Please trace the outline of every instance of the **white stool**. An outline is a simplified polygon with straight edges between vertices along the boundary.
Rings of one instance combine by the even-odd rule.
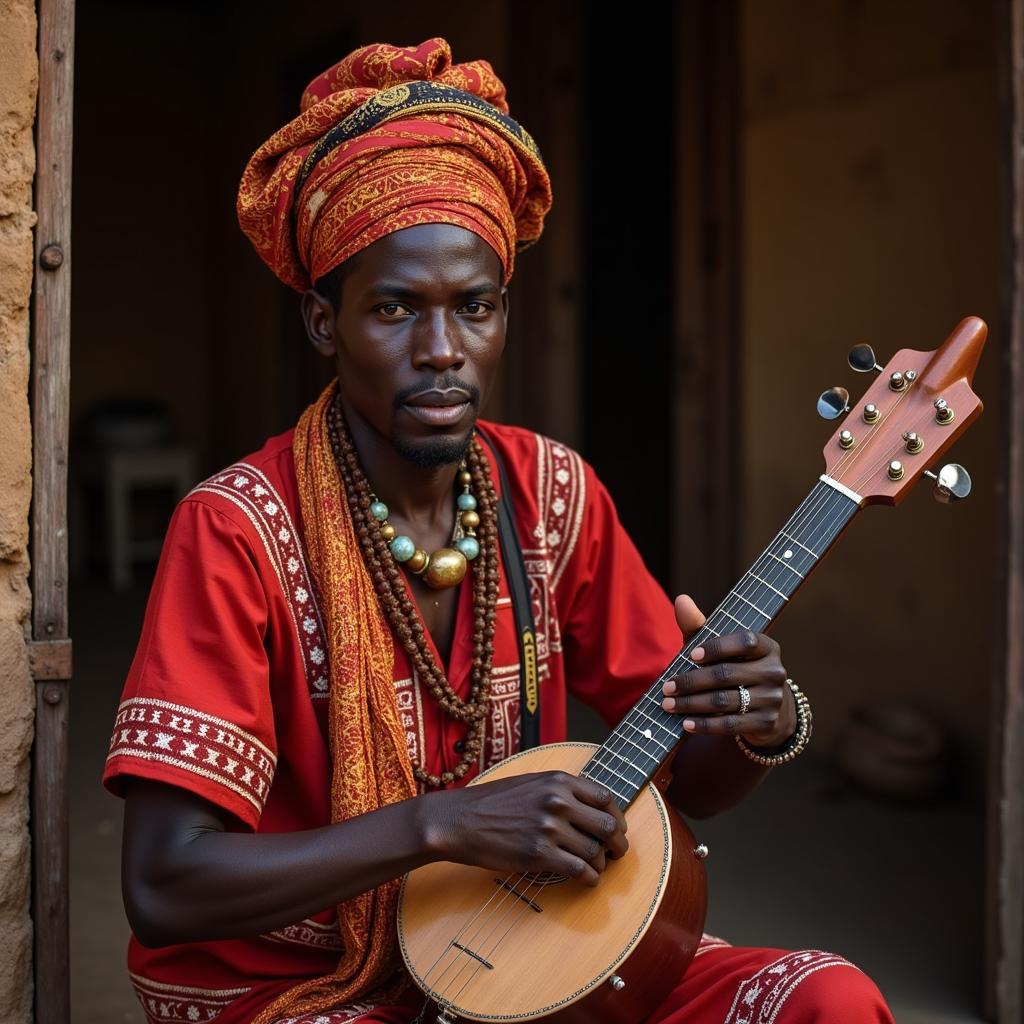
[[[162,545],[163,537],[136,539],[133,534],[132,495],[136,490],[157,487],[172,487],[176,501],[195,485],[195,453],[191,448],[177,446],[134,450],[109,450],[98,454],[106,495],[109,576],[116,590],[125,590],[131,587],[134,559],[157,559]]]

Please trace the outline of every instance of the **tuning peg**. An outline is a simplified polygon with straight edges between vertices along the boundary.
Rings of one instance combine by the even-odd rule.
[[[862,343],[851,348],[848,353],[848,361],[851,368],[858,372],[868,372],[872,370],[881,372],[884,368],[877,363],[872,347],[866,343]]]
[[[931,471],[926,470],[923,475],[935,481],[934,496],[937,501],[947,504],[966,498],[970,494],[972,485],[970,476],[964,467],[958,464],[947,464],[941,468],[937,474]]]
[[[834,387],[822,392],[817,401],[817,412],[823,418],[829,420],[836,418],[849,410],[849,392],[843,387]]]

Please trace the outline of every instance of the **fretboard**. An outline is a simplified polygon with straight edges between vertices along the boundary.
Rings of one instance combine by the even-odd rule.
[[[663,683],[699,666],[688,657],[692,649],[715,637],[742,629],[764,633],[860,508],[856,500],[824,477],[818,481],[778,534],[685,645],[599,748],[580,774],[606,785],[621,808],[625,809],[656,773],[683,736],[682,722],[685,716],[667,712],[661,707]]]

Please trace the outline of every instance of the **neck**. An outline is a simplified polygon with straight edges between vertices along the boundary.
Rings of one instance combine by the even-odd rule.
[[[822,477],[784,526],[699,629],[687,639],[685,645],[588,762],[581,774],[605,785],[623,810],[653,777],[683,737],[682,716],[664,711],[661,706],[661,690],[663,683],[697,667],[689,657],[691,650],[711,637],[743,629],[761,633],[768,628],[859,510],[859,505],[845,489],[839,490],[828,478]]]
[[[391,441],[372,428],[342,396],[340,400],[350,435],[369,485],[378,498],[387,504],[392,515],[409,522],[429,524],[451,518],[453,490],[458,463],[451,463],[434,467],[418,466],[399,453]]]

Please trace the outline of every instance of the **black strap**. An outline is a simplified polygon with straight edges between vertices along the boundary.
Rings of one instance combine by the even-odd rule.
[[[519,645],[521,732],[520,749],[526,750],[540,745],[540,699],[537,669],[535,629],[528,582],[523,557],[515,525],[509,485],[503,461],[496,447],[478,426],[477,435],[488,445],[498,469],[501,489],[498,512],[499,537],[502,557],[507,573]]]

